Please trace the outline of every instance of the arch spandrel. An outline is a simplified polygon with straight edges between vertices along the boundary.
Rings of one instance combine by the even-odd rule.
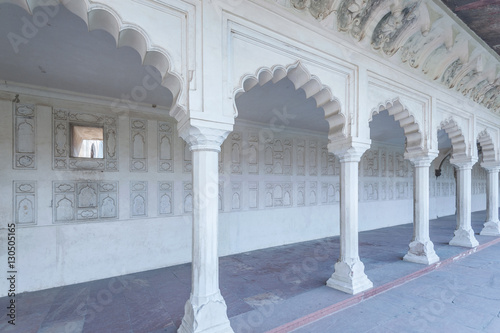
[[[109,33],[115,39],[117,47],[128,46],[137,51],[141,58],[143,65],[151,65],[159,71],[162,79],[162,85],[172,92],[174,101],[169,114],[179,120],[186,116],[187,94],[188,82],[183,78],[187,76],[187,68],[181,68],[185,60],[173,58],[170,53],[177,55],[183,52],[176,50],[183,46],[173,43],[166,46],[174,52],[169,52],[158,43],[153,40],[158,33],[157,29],[151,29],[147,31],[138,24],[124,21],[123,16],[131,16],[131,10],[129,5],[125,6],[123,2],[113,1],[112,7],[108,4],[92,3],[87,0],[0,0],[0,4],[7,3],[17,5],[32,14],[35,8],[39,7],[63,5],[74,14],[79,17],[87,24],[89,31],[101,29]],[[141,11],[150,11],[154,13],[154,9],[136,4],[134,6],[141,6]],[[58,10],[54,10],[52,15],[57,15]],[[183,32],[179,29],[179,35]],[[140,17],[147,17],[146,14]]]
[[[238,114],[236,103],[237,97],[257,86],[262,86],[269,82],[276,83],[285,78],[288,78],[294,86],[295,90],[303,90],[307,99],[312,98],[316,103],[316,108],[323,108],[325,119],[329,124],[329,139],[333,140],[346,137],[346,118],[342,111],[342,107],[340,102],[332,93],[329,87],[323,85],[319,79],[315,76],[310,74],[306,67],[299,62],[286,66],[277,65],[270,68],[261,68],[257,70],[255,74],[246,75],[242,78],[240,87],[235,90],[234,95],[234,102],[235,118]]]
[[[480,145],[482,154],[482,160],[481,162],[486,164],[490,163],[494,163],[498,162],[497,149],[497,143],[494,136],[491,131],[486,128],[477,134],[477,141]]]

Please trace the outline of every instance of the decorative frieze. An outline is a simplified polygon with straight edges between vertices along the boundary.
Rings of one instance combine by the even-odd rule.
[[[148,181],[130,181],[130,217],[134,218],[137,217],[148,217]]]
[[[37,162],[36,157],[36,106],[29,104],[14,104],[13,126],[14,134],[13,138],[14,142],[13,147],[14,147],[13,166],[14,169],[24,169],[31,170],[36,169]]]
[[[13,210],[14,222],[19,225],[32,225],[37,223],[37,181],[13,181],[14,202],[13,200],[14,205]]]
[[[58,170],[91,170],[118,171],[117,117],[115,116],[75,112],[62,109],[53,109],[53,169]],[[72,148],[71,129],[73,125],[82,126],[97,127],[102,128],[103,136],[103,158],[92,158],[72,157],[71,152]]]
[[[76,222],[80,222],[104,219],[114,219],[118,218],[118,182],[97,181],[61,182],[58,181],[53,183],[53,219],[54,223]]]
[[[148,148],[147,139],[147,122],[146,120],[130,118],[130,171],[135,172],[147,172],[148,168],[148,155],[147,146]]]
[[[173,134],[174,124],[167,122],[158,122],[158,172],[174,172],[174,136]]]

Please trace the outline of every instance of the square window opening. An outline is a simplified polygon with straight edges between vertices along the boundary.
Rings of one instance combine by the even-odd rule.
[[[71,157],[82,158],[104,158],[104,151],[103,133],[104,131],[102,127],[97,127],[77,125],[71,125]]]

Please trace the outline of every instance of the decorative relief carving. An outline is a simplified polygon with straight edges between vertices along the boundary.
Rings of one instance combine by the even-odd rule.
[[[173,159],[174,155],[174,137],[173,132],[174,124],[167,122],[158,122],[158,172],[174,172],[174,163]]]
[[[349,31],[352,36],[359,41],[363,39],[365,35],[367,26],[372,15],[385,0],[374,0],[370,1],[362,0],[344,0],[338,8],[337,19],[338,31]]]
[[[148,181],[130,181],[130,217],[148,217]]]
[[[240,210],[241,208],[241,182],[233,182],[231,183],[232,193],[232,201],[231,199],[232,210]]]
[[[297,140],[297,175],[305,175],[305,168],[306,150],[305,146],[306,142],[305,140]]]
[[[183,172],[186,173],[191,173],[192,171],[192,153],[189,148],[189,146],[187,142],[183,141]],[[221,153],[219,155],[219,162],[221,159],[222,151],[221,149]],[[221,171],[219,168],[219,172]],[[221,148],[222,150],[222,145]]]
[[[304,206],[305,204],[305,198],[306,194],[305,189],[305,182],[298,182],[297,185],[297,206]]]
[[[364,182],[363,195],[363,199],[366,201],[374,201],[379,200],[379,186],[378,182]]]
[[[184,212],[187,213],[191,213],[193,210],[193,194],[192,183],[190,182],[183,182],[183,202]]]
[[[242,138],[241,133],[235,132],[234,132],[230,135],[231,151],[231,173],[234,174],[242,174],[241,156],[242,142]]]
[[[82,113],[61,109],[53,109],[53,169],[58,170],[95,170],[118,171],[117,117],[112,116],[102,115],[98,114]],[[105,148],[104,157],[97,159],[79,158],[70,156],[70,143],[71,145],[70,130],[71,124],[75,124],[84,126],[99,127],[103,128],[104,138],[103,148]]]
[[[313,182],[309,182],[309,205],[317,205],[317,194],[318,186],[316,181],[311,181]]]
[[[309,140],[308,158],[309,166],[309,175],[311,176],[315,176],[318,174],[317,167],[317,162],[318,158],[317,153],[317,143],[315,140],[311,140],[310,142]]]
[[[292,167],[292,140],[288,139],[278,139],[274,140],[270,140],[266,141],[265,148],[265,162],[266,168],[265,170],[266,174],[285,175],[291,175],[293,170]]]
[[[279,183],[271,182],[267,182],[265,186],[265,201],[266,207],[288,207],[292,206],[292,195],[293,183],[289,182],[284,183],[280,182]]]
[[[130,171],[135,172],[146,172],[148,169],[147,160],[148,153],[147,146],[148,148],[147,131],[147,122],[146,120],[130,118]]]
[[[14,149],[13,164],[13,169],[36,169],[36,106],[28,104],[14,104],[14,113],[13,120],[14,134],[13,138],[14,140],[13,145]]]
[[[329,176],[338,175],[339,173],[340,162],[338,162],[333,154],[329,154],[328,152],[327,145],[323,145],[322,147],[321,158],[321,175],[324,176]]]
[[[257,182],[248,182],[249,201],[249,208],[252,209],[257,209],[259,205],[258,195],[259,189],[259,183]]]
[[[19,225],[32,225],[37,223],[37,185],[36,181],[14,181],[13,184],[14,198],[13,202],[14,206],[13,208],[14,212],[14,222]]]
[[[366,177],[378,177],[379,175],[379,151],[377,150],[368,150],[363,156],[362,162],[363,168],[363,175]]]
[[[248,140],[248,146],[246,150],[245,150],[247,158],[248,166],[248,173],[251,174],[258,174],[259,172],[259,142],[258,138],[259,138],[257,133],[249,133]]]
[[[114,219],[118,218],[118,182],[98,181],[82,181],[80,182],[53,182],[53,215],[55,223],[66,222],[75,222],[88,221],[102,219]]]
[[[174,205],[173,201],[173,197],[174,192],[173,187],[173,182],[158,182],[158,215],[171,215],[174,213],[173,209]]]
[[[224,182],[220,181],[219,184],[218,202],[218,210],[221,212],[225,211],[224,210]]]
[[[330,15],[334,9],[334,0],[291,0],[291,4],[296,8],[302,10],[308,9],[312,16],[319,20],[323,19]]]
[[[330,183],[322,183],[321,202],[323,204],[332,204],[336,202],[335,198],[336,192],[334,184]]]

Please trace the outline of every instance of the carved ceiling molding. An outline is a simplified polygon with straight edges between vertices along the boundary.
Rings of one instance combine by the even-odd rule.
[[[33,14],[35,8],[51,5],[53,6],[62,5],[74,14],[81,18],[87,24],[89,31],[100,29],[107,31],[115,39],[117,47],[128,46],[134,49],[139,53],[143,65],[150,65],[156,68],[161,75],[162,81],[162,85],[172,92],[174,99],[170,114],[179,121],[187,115],[186,109],[181,100],[183,81],[180,75],[170,70],[172,63],[167,51],[158,46],[153,44],[146,31],[137,25],[129,22],[123,22],[117,12],[107,5],[83,0],[0,0],[0,4],[5,3],[10,3],[18,6],[26,10],[29,14]]]
[[[329,124],[329,138],[332,140],[345,137],[346,120],[345,116],[341,113],[341,107],[340,103],[333,95],[328,87],[322,84],[320,80],[315,76],[310,74],[308,70],[299,61],[286,67],[277,65],[270,68],[261,68],[253,75],[246,75],[242,80],[241,88],[238,89],[235,94],[236,98],[241,94],[248,91],[257,85],[261,86],[271,81],[275,83],[285,78],[290,79],[296,90],[301,89],[305,92],[306,98],[314,98],[317,108],[321,108],[324,110],[325,118]]]
[[[290,0],[291,6],[299,10],[308,11],[318,22],[327,19],[329,23],[325,28],[334,31],[348,34],[357,41],[369,40],[373,51],[385,57],[395,57],[413,69],[418,71],[432,81],[436,81],[448,88],[456,91],[500,115],[500,61],[453,20],[445,11],[430,0]]]

